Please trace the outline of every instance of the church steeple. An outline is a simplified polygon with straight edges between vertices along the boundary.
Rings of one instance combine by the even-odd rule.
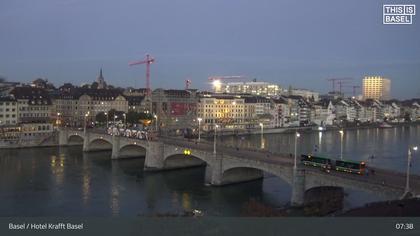
[[[103,76],[102,68],[100,68],[100,72],[98,77],[97,80],[98,85],[98,89],[105,89],[107,86]]]

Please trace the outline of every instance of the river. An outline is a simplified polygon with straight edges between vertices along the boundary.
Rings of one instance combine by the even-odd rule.
[[[220,187],[212,187],[204,186],[204,167],[158,172],[143,172],[144,158],[117,160],[110,160],[111,152],[83,153],[80,146],[60,148],[56,147],[7,150],[0,150],[0,216],[153,216],[159,214],[175,214],[194,209],[198,209],[211,216],[244,216],[251,205],[255,203],[271,207],[281,207],[289,203],[292,188],[279,178],[269,175],[262,180]],[[343,158],[368,161],[368,165],[397,170],[405,171],[408,145],[420,144],[420,126],[385,129],[346,130],[343,139]],[[336,131],[329,131],[321,134],[317,132],[303,133],[299,139],[298,148],[299,152],[316,152],[320,154],[336,157],[340,156],[340,134]],[[278,152],[293,153],[294,134],[271,134],[263,136],[263,145],[266,149]],[[384,200],[372,194],[345,189],[346,195],[344,202],[345,210],[368,202]],[[221,141],[231,144],[256,148],[261,147],[261,135],[251,135],[238,140],[233,137],[223,137]],[[412,171],[420,174],[420,155],[416,153],[413,159]],[[374,159],[368,158],[374,154]]]

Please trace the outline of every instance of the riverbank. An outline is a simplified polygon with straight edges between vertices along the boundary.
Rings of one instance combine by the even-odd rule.
[[[420,217],[420,198],[411,198],[413,199],[393,200],[394,201],[377,202],[366,204],[365,206],[353,209],[337,216],[350,217]]]
[[[392,123],[390,127],[381,127],[381,123],[376,123],[355,125],[335,126],[330,126],[324,127],[320,131],[317,126],[290,127],[270,128],[264,128],[262,131],[261,128],[247,129],[241,129],[243,130],[236,129],[222,130],[218,131],[218,136],[237,136],[254,135],[258,135],[262,133],[265,134],[277,134],[286,133],[284,134],[299,132],[305,132],[309,133],[314,132],[323,132],[343,130],[360,130],[377,128],[384,129],[407,126],[415,126],[420,125],[420,121],[416,122],[410,122]],[[205,138],[213,137],[213,132],[209,131],[209,132],[201,134],[202,137]]]

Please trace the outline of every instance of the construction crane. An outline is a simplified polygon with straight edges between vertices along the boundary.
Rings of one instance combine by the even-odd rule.
[[[344,82],[343,82],[342,81],[353,80],[353,78],[331,78],[327,79],[327,81],[331,81],[332,83],[332,92],[336,92],[336,81],[339,85],[340,84],[340,93],[341,91],[341,87]],[[339,82],[341,82],[343,83],[341,83]]]
[[[357,86],[352,86],[353,92],[353,97],[357,96],[356,95],[356,92],[359,87],[360,89],[360,86],[356,85]]]
[[[190,85],[191,85],[192,81],[190,79],[186,79],[185,82],[185,89],[188,90]]]
[[[150,65],[155,62],[155,59],[148,54],[146,54],[146,58],[145,60],[130,62],[129,65],[130,66],[145,64],[146,64],[146,93],[149,98],[151,94],[150,81]]]
[[[347,83],[350,83],[346,81],[340,81],[342,80],[338,81],[337,82],[337,83],[339,87],[339,93],[342,93],[343,88],[343,84],[345,87]]]

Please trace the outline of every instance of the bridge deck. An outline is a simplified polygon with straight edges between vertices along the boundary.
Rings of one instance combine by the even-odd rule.
[[[387,186],[397,189],[401,189],[402,192],[405,187],[406,179],[406,174],[395,171],[371,167],[368,167],[369,170],[374,170],[374,174],[370,173],[366,175],[359,175],[335,171],[328,173],[318,168],[309,167],[305,166],[305,171],[325,175],[330,175],[341,178],[350,179],[362,182]],[[290,156],[290,154],[277,154],[269,152],[265,150],[255,150],[240,148],[239,150],[235,148],[219,145],[217,145],[217,150],[218,156],[228,155],[271,164],[287,165],[292,167],[294,162],[294,156]],[[190,141],[183,139],[160,138],[161,141],[168,144],[175,145],[187,148],[196,149],[211,152],[213,151],[213,143],[202,141],[200,142]],[[419,193],[420,191],[420,175],[410,175],[410,187],[414,192]]]

